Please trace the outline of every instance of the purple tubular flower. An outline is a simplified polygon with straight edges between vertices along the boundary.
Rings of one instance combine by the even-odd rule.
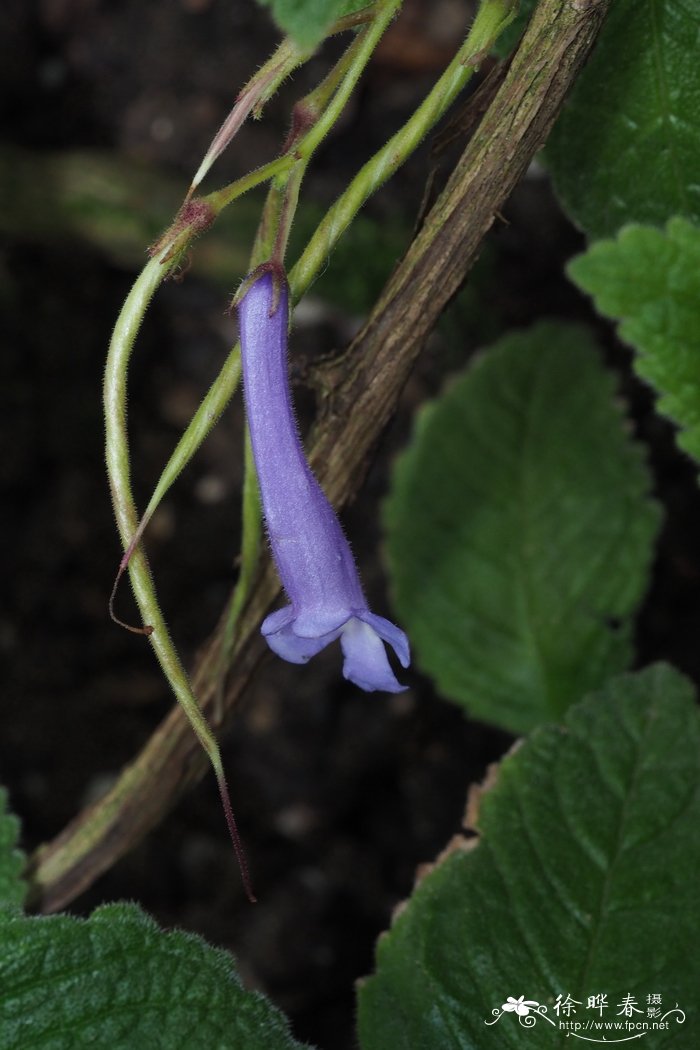
[[[400,691],[404,688],[396,679],[389,664],[383,642],[391,645],[404,668],[411,661],[406,635],[389,621],[370,612],[350,548],[333,510],[308,465],[298,433],[290,395],[287,358],[288,294],[285,280],[266,271],[249,288],[239,305],[239,316],[246,409],[265,518],[274,559],[290,604],[266,617],[261,630],[272,650],[286,660],[302,664],[338,637],[344,656],[344,677],[366,690]]]

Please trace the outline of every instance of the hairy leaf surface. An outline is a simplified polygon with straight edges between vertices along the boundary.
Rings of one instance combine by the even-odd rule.
[[[631,619],[645,591],[659,513],[648,497],[650,481],[641,450],[630,438],[615,394],[613,377],[602,367],[595,344],[585,330],[550,322],[506,337],[485,353],[434,402],[419,413],[413,441],[397,465],[386,513],[389,558],[398,611],[415,647],[418,664],[435,679],[440,691],[478,717],[518,733],[559,715],[571,703],[629,665],[631,658]]]
[[[4,788],[0,788],[0,906],[22,906],[25,897],[26,887],[20,876],[25,864],[25,858],[23,854],[17,847],[19,835],[19,821],[8,811],[7,800],[7,793]]]
[[[648,1020],[647,996],[660,995],[660,1017],[677,1005],[687,1016],[668,1015],[668,1028],[633,1037],[643,1045],[681,1050],[694,1046],[697,992],[697,946],[700,931],[700,727],[691,684],[669,666],[659,665],[639,674],[622,676],[568,711],[562,726],[542,727],[500,764],[480,798],[471,796],[471,818],[479,833],[478,841],[455,846],[423,880],[377,948],[376,972],[359,990],[359,1022],[362,1050],[515,1050],[568,1047],[573,1043],[554,1009],[558,996],[576,1001],[571,1021],[625,1021],[623,999],[630,995],[636,1004],[633,1022]],[[529,1017],[501,1010],[505,1002],[522,997],[544,1008],[549,1020],[532,1010]],[[632,1037],[629,1031],[587,1031],[578,1036],[601,1041]],[[587,999],[598,994],[608,997],[602,1013],[590,1008]]]
[[[302,1046],[291,1038],[285,1019],[261,994],[243,990],[228,954],[210,947],[197,937],[179,931],[164,933],[134,905],[117,904],[99,908],[87,921],[67,917],[33,918],[11,915],[0,926],[0,1045],[5,1050],[72,1050],[77,1047],[94,1047],[100,1050],[130,1050],[150,1048],[168,1050],[293,1050]]]
[[[593,53],[576,82],[546,146],[544,157],[565,208],[590,237],[607,237],[629,222],[663,224],[674,214],[700,221],[700,122],[696,119],[700,106],[700,0],[613,0]],[[534,0],[521,0],[521,14],[497,45],[503,55],[515,44],[535,6]]]
[[[677,439],[679,446],[696,460],[700,462],[700,229],[681,218],[675,218],[662,230],[651,227],[631,226],[623,229],[617,239],[597,242],[585,253],[571,262],[567,271],[578,285],[593,296],[596,307],[601,313],[620,322],[619,335],[636,349],[634,366],[640,377],[650,383],[659,396],[658,409],[680,427]]]
[[[580,77],[552,133],[545,154],[558,192],[568,211],[592,238],[610,235],[629,222],[664,224],[674,213],[700,221],[700,124],[697,118],[700,107],[700,63],[697,56],[700,39],[700,0],[614,0],[592,57]]]

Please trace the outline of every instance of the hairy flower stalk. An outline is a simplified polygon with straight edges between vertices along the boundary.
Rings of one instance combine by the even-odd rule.
[[[245,399],[252,446],[272,552],[290,604],[266,617],[261,630],[272,650],[286,660],[301,664],[339,637],[344,656],[344,676],[365,690],[401,691],[404,687],[394,678],[383,643],[390,643],[404,668],[411,661],[406,635],[389,621],[370,612],[350,548],[333,510],[308,465],[298,433],[290,395],[287,358],[288,292],[283,276],[265,272],[249,287],[239,305],[239,314]]]

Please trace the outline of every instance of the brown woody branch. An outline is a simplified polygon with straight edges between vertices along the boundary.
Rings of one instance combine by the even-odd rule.
[[[310,459],[330,499],[338,507],[348,501],[361,484],[377,440],[395,410],[401,390],[426,339],[443,310],[463,282],[497,213],[547,136],[570,87],[590,51],[611,0],[542,0],[502,83],[402,261],[391,276],[371,316],[348,350],[319,374],[320,412],[310,443]],[[30,861],[33,904],[47,913],[62,908],[140,841],[159,822],[181,794],[201,777],[209,766],[181,708],[174,708],[105,798],[85,809],[51,842],[41,847]],[[217,677],[220,631],[215,631],[194,671],[193,688],[214,728],[222,728],[258,666],[265,650],[258,626],[279,594],[279,584],[269,563],[261,573],[240,623],[233,662],[234,673],[227,682],[223,705],[217,703]],[[217,725],[216,712],[224,711]]]

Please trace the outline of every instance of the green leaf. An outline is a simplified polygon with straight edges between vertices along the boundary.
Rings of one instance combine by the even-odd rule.
[[[694,1011],[697,1000],[697,948],[700,926],[700,727],[691,684],[671,668],[663,665],[615,680],[567,713],[563,726],[542,727],[502,762],[482,793],[471,796],[470,816],[480,832],[477,842],[459,840],[424,879],[378,946],[376,971],[359,992],[359,1026],[362,1050],[509,1050],[570,1046],[566,1032],[533,1015],[536,1034],[507,1011],[489,1026],[508,997],[530,999],[547,1008],[547,1016],[558,1025],[554,1004],[558,995],[579,1001],[570,1020],[601,1020],[588,1006],[588,996],[607,995],[602,1021],[625,1021],[619,1014],[622,998],[632,994],[643,1014],[633,1014],[633,1021],[646,1021],[647,995],[662,995],[661,1014],[674,1007]],[[668,1029],[651,1032],[648,1045],[655,1050],[696,1046],[696,1015],[681,1024],[671,1016]],[[631,1036],[629,1031],[608,1032],[608,1041]],[[587,1038],[604,1039],[603,1032],[587,1031]]]
[[[660,512],[647,496],[650,481],[640,448],[630,440],[610,375],[602,367],[592,338],[581,328],[550,323],[507,336],[483,355],[437,401],[420,412],[412,444],[397,464],[386,514],[389,559],[399,614],[415,646],[418,664],[435,679],[439,690],[478,717],[519,733],[558,715],[571,703],[629,664],[631,657],[631,618],[645,590]]]
[[[274,18],[280,29],[294,38],[297,44],[303,47],[313,47],[321,41],[330,27],[337,19],[368,6],[371,0],[257,0],[264,6],[269,7]]]
[[[26,886],[21,877],[22,872],[25,866],[26,859],[24,855],[17,847],[19,836],[19,821],[9,812],[7,804],[7,793],[4,788],[0,788],[0,908],[7,905],[21,907],[26,894]]]
[[[0,1046],[5,1050],[71,1050],[88,1046],[106,1050],[267,1050],[291,1050],[302,1046],[291,1038],[285,1018],[260,994],[243,990],[228,954],[207,946],[200,938],[181,932],[162,933],[136,906],[120,904],[99,908],[87,921],[67,917],[33,918],[13,916],[0,925]]]
[[[626,227],[615,240],[597,242],[584,254],[573,260],[568,267],[569,276],[585,291],[592,295],[599,312],[620,322],[619,335],[638,351],[634,360],[635,371],[659,393],[658,409],[681,427],[677,439],[679,446],[700,462],[700,230],[680,217],[670,221],[665,230],[639,226]]]
[[[627,222],[662,224],[674,214],[700,220],[700,123],[696,117],[700,108],[700,62],[698,58],[698,27],[700,23],[700,0],[614,0],[591,59],[579,77],[548,142],[545,157],[559,195],[568,211],[591,237],[611,235]]]

